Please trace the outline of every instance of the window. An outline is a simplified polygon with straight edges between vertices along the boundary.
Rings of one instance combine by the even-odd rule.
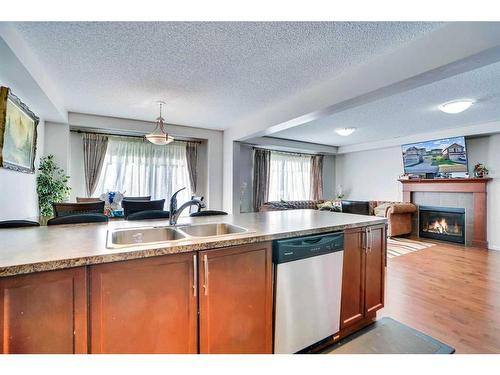
[[[191,198],[190,186],[186,155],[186,145],[182,142],[174,142],[166,146],[157,146],[145,141],[128,138],[110,137],[103,165],[96,190],[97,195],[109,191],[116,191],[125,192],[125,196],[144,196],[151,195],[153,199],[164,199],[168,201],[173,193],[183,187],[187,188],[178,194],[178,202],[184,202]]]
[[[272,151],[270,161],[269,201],[288,200],[305,200],[310,199],[310,192],[311,188],[310,184],[311,176],[311,157],[308,155],[295,154]]]

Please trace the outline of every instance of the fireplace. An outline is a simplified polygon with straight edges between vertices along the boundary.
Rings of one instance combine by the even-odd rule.
[[[435,207],[429,206],[419,206],[419,236],[429,238],[457,243],[465,244],[465,208],[459,208]]]

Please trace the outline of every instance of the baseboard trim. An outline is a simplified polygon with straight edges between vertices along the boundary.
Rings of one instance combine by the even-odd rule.
[[[500,245],[491,245],[491,243],[488,247],[490,251],[491,250],[500,251]]]

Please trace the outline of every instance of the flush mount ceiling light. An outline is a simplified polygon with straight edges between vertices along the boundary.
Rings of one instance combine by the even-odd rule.
[[[146,135],[146,139],[150,142],[157,145],[166,145],[174,141],[174,138],[167,133],[165,129],[165,121],[162,115],[162,106],[166,103],[162,101],[158,101],[160,108],[160,114],[156,121],[156,126],[153,132]]]
[[[348,136],[352,134],[356,129],[357,128],[338,128],[334,130],[338,135],[343,136]]]
[[[474,104],[474,100],[468,99],[461,99],[459,100],[455,100],[441,104],[438,108],[443,112],[450,114],[455,114],[460,113],[466,110]]]

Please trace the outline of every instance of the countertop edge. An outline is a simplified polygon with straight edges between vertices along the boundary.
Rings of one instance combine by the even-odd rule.
[[[290,238],[310,235],[383,224],[387,223],[387,219],[381,218],[378,220],[374,220],[358,223],[344,224],[307,229],[295,230],[274,234],[265,234],[261,235],[254,233],[238,235],[234,235],[215,241],[202,242],[189,244],[181,244],[177,246],[163,247],[156,245],[147,248],[130,251],[121,252],[115,250],[109,254],[98,255],[56,260],[50,260],[39,262],[0,267],[0,279],[2,278],[47,271],[60,270],[84,266],[138,259],[167,255],[172,255],[213,249],[276,240],[286,238]]]

